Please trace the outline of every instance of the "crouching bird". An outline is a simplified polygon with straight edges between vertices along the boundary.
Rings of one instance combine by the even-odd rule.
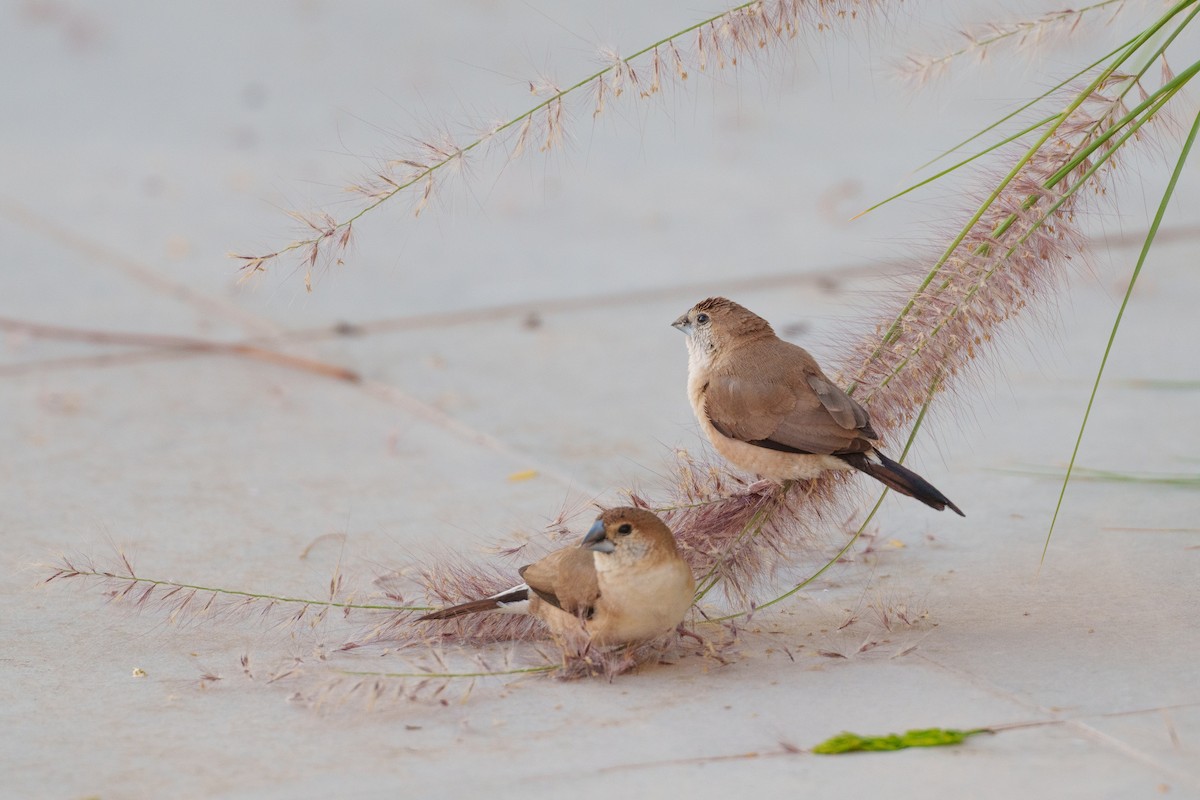
[[[585,632],[594,644],[605,646],[641,642],[673,630],[683,619],[694,598],[695,584],[692,572],[680,556],[671,530],[654,514],[642,509],[623,507],[606,510],[599,516],[578,547],[563,548],[519,570],[524,583],[490,597],[453,606],[420,617],[418,621],[441,620],[482,612],[528,613],[541,619],[555,635],[569,637]]]
[[[813,478],[826,471],[862,471],[893,489],[940,511],[947,507],[963,517],[963,512],[924,478],[880,453],[872,442],[879,439],[864,408],[831,382],[806,350],[778,338],[767,321],[737,303],[719,296],[701,301],[672,324],[686,335],[689,355],[688,395],[700,426],[719,454],[740,468],[778,482]]]

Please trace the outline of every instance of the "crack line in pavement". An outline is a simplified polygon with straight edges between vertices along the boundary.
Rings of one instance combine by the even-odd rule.
[[[1083,714],[1076,717],[1064,717],[1061,712],[1045,706],[1028,696],[1003,687],[984,677],[961,668],[949,665],[937,660],[926,653],[914,653],[917,658],[974,686],[993,695],[1030,709],[1034,712],[1061,722],[1063,727],[1072,730],[1078,735],[1100,743],[1131,759],[1158,770],[1194,787],[1200,787],[1200,775],[1180,770],[1172,765],[1164,763],[1151,754],[1141,750],[1119,738],[1105,733],[1081,720],[1088,718],[1103,718],[1156,712],[1162,710],[1200,705],[1200,702],[1149,707],[1144,709],[1113,712],[1098,712],[1094,714]]]
[[[113,268],[151,289],[240,325],[248,333],[273,334],[279,331],[278,325],[242,308],[232,301],[200,291],[165,277],[153,267],[96,240],[73,231],[40,214],[34,210],[12,199],[0,197],[0,215],[28,231],[36,232],[56,243],[89,258]]]

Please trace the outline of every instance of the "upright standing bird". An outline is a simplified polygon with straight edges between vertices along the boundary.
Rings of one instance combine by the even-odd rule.
[[[831,382],[806,350],[778,338],[768,322],[737,303],[719,296],[701,301],[672,324],[688,336],[689,366],[688,394],[699,425],[720,454],[738,467],[776,481],[810,479],[828,470],[864,472],[893,489],[940,511],[947,507],[964,517],[963,512],[925,479],[879,452],[871,441],[878,439],[865,409]]]
[[[541,619],[555,635],[570,636],[585,632],[600,646],[627,644],[647,640],[676,628],[693,602],[696,587],[691,570],[680,556],[671,530],[651,511],[627,507],[606,510],[599,516],[579,546],[560,549],[519,570],[524,583],[487,598],[452,606],[423,616],[417,621],[440,620],[481,612],[528,613]]]

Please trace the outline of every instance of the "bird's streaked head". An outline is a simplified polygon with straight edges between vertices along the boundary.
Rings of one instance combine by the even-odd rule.
[[[632,563],[646,557],[661,554],[665,556],[677,552],[675,539],[669,528],[653,513],[647,510],[629,507],[611,508],[601,513],[580,545],[599,554],[596,567],[601,568],[602,562],[611,562],[622,565]]]
[[[690,355],[694,359],[705,361],[735,341],[750,337],[756,338],[760,335],[775,335],[767,321],[740,305],[723,297],[712,297],[698,303],[671,324],[686,335]]]

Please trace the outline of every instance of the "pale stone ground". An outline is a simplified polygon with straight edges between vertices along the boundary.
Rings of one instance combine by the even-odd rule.
[[[321,713],[285,702],[295,684],[266,685],[260,676],[292,653],[311,654],[311,634],[244,618],[187,626],[105,605],[96,587],[37,587],[55,554],[127,552],[147,576],[319,598],[340,552],[330,533],[344,533],[343,572],[362,582],[438,545],[474,550],[510,532],[535,529],[562,506],[656,477],[674,445],[700,449],[683,391],[684,343],[667,324],[702,295],[726,292],[788,329],[793,340],[830,355],[885,288],[922,216],[956,217],[952,186],[849,226],[851,213],[902,183],[906,171],[1047,82],[1019,61],[915,97],[897,89],[878,66],[905,30],[901,13],[847,49],[822,40],[779,56],[769,73],[700,80],[664,105],[624,104],[596,122],[581,115],[568,152],[508,167],[498,181],[493,160],[418,220],[387,210],[360,227],[358,251],[306,296],[300,275],[279,267],[259,283],[239,288],[223,252],[276,244],[288,234],[275,204],[299,208],[332,196],[364,159],[398,146],[390,135],[527,105],[524,78],[550,67],[563,82],[589,65],[586,41],[645,43],[700,13],[691,5],[474,3],[106,4],[15,3],[0,10],[2,317],[83,328],[234,340],[276,335],[270,346],[360,371],[358,386],[252,360],[8,335],[0,359],[4,635],[0,795],[15,797],[259,797],[672,794],[931,797],[1200,797],[1200,712],[1195,489],[1124,483],[1073,483],[1044,566],[1038,560],[1059,484],[1015,470],[1062,468],[1163,170],[1149,165],[1121,196],[1123,215],[1095,219],[1095,273],[1080,268],[1051,333],[1010,338],[995,379],[935,417],[912,462],[969,512],[966,521],[890,499],[878,521],[877,546],[777,612],[760,614],[729,666],[694,658],[607,682],[526,680],[504,691],[480,686],[465,704],[394,703],[368,714],[352,700]],[[1196,320],[1194,167],[1128,314],[1080,458],[1086,468],[1196,474],[1197,393]],[[971,727],[1040,720],[1054,723],[972,740],[958,748],[836,758],[778,754],[784,741],[804,748],[844,729],[873,734],[926,726]],[[887,633],[869,620],[880,602],[929,613],[919,627]],[[333,659],[347,669],[398,668],[370,653]],[[1054,75],[1094,51],[1083,47],[1048,56]],[[936,33],[952,19],[931,2],[918,9]],[[337,322],[382,323],[353,338],[329,332]],[[246,681],[237,658],[246,652],[260,678]]]

